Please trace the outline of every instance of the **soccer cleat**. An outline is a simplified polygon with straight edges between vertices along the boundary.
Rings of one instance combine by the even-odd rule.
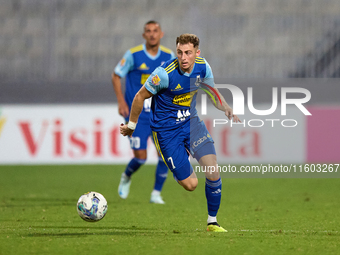
[[[159,204],[165,204],[165,203],[160,195],[158,193],[157,195],[153,194],[152,196],[151,194],[150,203]]]
[[[216,222],[212,222],[214,223],[209,223],[207,227],[207,231],[214,232],[229,232],[222,227]]]
[[[118,188],[118,192],[119,196],[123,199],[126,199],[128,197],[131,183],[131,178],[126,176],[125,173],[122,173],[120,183]]]

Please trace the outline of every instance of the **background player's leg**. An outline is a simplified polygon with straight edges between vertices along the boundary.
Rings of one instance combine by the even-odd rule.
[[[133,174],[145,163],[147,155],[147,151],[145,150],[133,150],[134,154],[134,158],[131,159],[127,166],[125,170],[122,174],[120,183],[118,189],[119,196],[124,199],[126,199],[129,193],[131,182],[131,175]]]
[[[162,190],[163,186],[168,174],[168,169],[162,158],[162,157],[159,156],[155,176],[155,181],[154,188],[151,194],[150,202],[153,203],[159,204],[163,204],[165,203],[162,198],[160,194]]]
[[[141,122],[137,124],[136,128],[133,134],[129,139],[131,149],[133,150],[134,158],[132,158],[126,167],[125,171],[122,174],[120,183],[118,189],[118,193],[121,198],[126,199],[128,196],[130,190],[131,180],[132,175],[144,164],[147,158],[147,141],[150,133],[151,132],[147,130],[150,128],[148,123]]]
[[[133,160],[132,158],[131,160],[127,166],[124,173],[125,173],[126,176],[131,177],[131,175],[137,171],[145,162],[147,157],[147,151],[145,150],[133,150],[134,156]]]

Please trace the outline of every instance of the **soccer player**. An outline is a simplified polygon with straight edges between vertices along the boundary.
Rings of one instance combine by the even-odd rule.
[[[210,90],[209,94],[213,96],[212,101],[216,101],[215,107],[225,112],[229,120],[240,122],[239,118],[234,113],[218,90],[214,88],[213,73],[208,63],[204,58],[200,57],[199,38],[192,34],[183,34],[176,39],[177,58],[166,62],[152,73],[144,85],[136,95],[132,104],[131,112],[128,124],[120,126],[120,133],[125,136],[133,134],[140,113],[143,107],[143,100],[152,97],[151,113],[150,118],[153,135],[156,146],[163,159],[179,184],[189,191],[194,191],[198,183],[196,175],[188,159],[188,152],[192,155],[206,171],[205,191],[208,209],[207,230],[215,232],[226,232],[226,230],[218,224],[216,216],[220,205],[222,184],[217,164],[216,154],[213,141],[205,125],[199,118],[195,107],[198,85],[203,85]]]
[[[120,62],[116,66],[112,75],[112,81],[115,93],[117,98],[119,114],[125,118],[126,122],[129,120],[130,108],[135,95],[140,89],[154,69],[169,60],[175,58],[174,53],[169,49],[159,44],[163,35],[159,22],[155,21],[149,21],[144,26],[143,38],[145,39],[145,43],[132,48],[127,51]],[[131,177],[145,162],[147,158],[147,142],[148,138],[151,134],[150,123],[149,117],[150,113],[151,99],[143,101],[142,108],[138,124],[135,128],[134,133],[130,138],[130,147],[132,148],[134,156],[128,164],[125,170],[122,174],[118,190],[119,196],[124,199],[128,197],[131,181]],[[161,194],[162,188],[167,176],[168,168],[159,156],[156,172],[154,188],[151,194],[150,203],[164,204]],[[123,95],[121,85],[121,77],[126,77],[125,97]]]

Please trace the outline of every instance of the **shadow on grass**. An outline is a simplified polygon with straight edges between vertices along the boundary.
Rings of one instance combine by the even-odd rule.
[[[35,229],[35,228],[46,229],[77,229],[92,230],[96,229],[103,230],[103,229],[108,230],[124,230],[143,231],[155,231],[158,229],[154,228],[143,228],[135,226],[127,226],[121,227],[113,226],[109,226],[105,225],[107,226],[30,226],[30,228]]]
[[[106,232],[88,233],[31,233],[26,235],[26,237],[77,237],[96,236],[111,236],[109,235],[116,236],[114,235],[123,236],[146,236],[155,235],[159,236],[162,231],[152,231],[146,232],[126,231],[104,231]]]
[[[64,199],[52,198],[54,199],[48,198],[10,198],[2,201],[2,206],[5,207],[11,208],[12,207],[30,207],[49,206],[75,206],[76,204],[77,199]]]
[[[7,199],[3,199],[0,203],[2,207],[9,207],[7,208],[14,207],[24,207],[22,206],[28,207],[49,206],[76,206],[78,199],[78,198],[71,199],[45,198],[5,198]],[[108,199],[108,204],[110,204],[114,205],[115,201],[109,200]]]
[[[33,232],[24,236],[29,237],[75,237],[98,236],[108,236],[112,235],[131,236],[142,236],[159,235],[165,231],[154,228],[142,228],[134,226],[124,227],[107,227],[109,226],[102,227],[80,226],[31,226],[31,228],[50,229],[55,229],[61,231],[66,231],[70,230],[70,232],[58,233],[49,233]],[[78,230],[83,231],[88,231],[86,232],[75,232]]]

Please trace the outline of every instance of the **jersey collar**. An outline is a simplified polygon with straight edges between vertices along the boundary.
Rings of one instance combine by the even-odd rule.
[[[182,74],[188,77],[190,77],[190,76],[194,70],[195,66],[195,62],[191,72],[190,73],[184,72],[182,71],[180,67],[178,67],[178,68],[181,73]],[[178,62],[178,59],[177,60]]]
[[[151,60],[155,60],[156,59],[160,56],[161,52],[160,47],[158,47],[158,53],[154,56],[153,56],[147,52],[145,44],[143,44],[143,49],[145,53]]]

